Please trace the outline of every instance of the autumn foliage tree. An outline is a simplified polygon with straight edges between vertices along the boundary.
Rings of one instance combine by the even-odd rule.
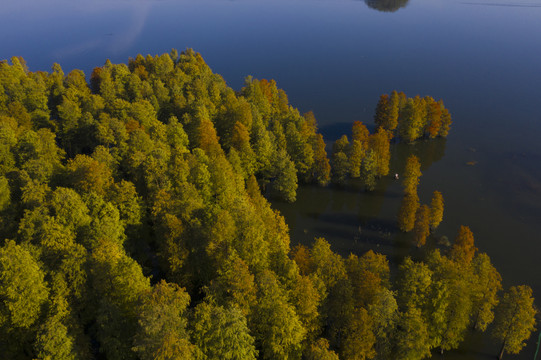
[[[444,203],[442,194],[438,191],[434,191],[432,197],[430,207],[430,219],[429,221],[431,230],[435,230],[439,225],[443,219]]]
[[[458,233],[451,250],[450,254],[451,258],[460,263],[460,264],[469,265],[473,259],[475,253],[477,249],[474,245],[474,239],[473,234],[470,229],[466,226],[461,226]]]
[[[422,175],[421,170],[421,165],[418,157],[414,155],[410,155],[407,159],[403,176],[403,183],[404,193],[408,194],[417,193],[417,187],[419,183],[419,179]]]
[[[409,193],[405,195],[403,199],[399,210],[398,217],[398,224],[401,231],[408,232],[414,228],[417,211],[420,205],[418,196],[416,191],[413,193]]]
[[[430,233],[429,222],[430,210],[427,205],[422,205],[417,209],[415,217],[415,221],[413,230],[414,236],[414,242],[417,247],[420,247],[426,244],[426,239]]]
[[[396,132],[401,140],[411,143],[421,138],[426,137],[431,139],[437,136],[443,137],[447,136],[452,122],[448,109],[445,108],[441,100],[437,102],[431,97],[427,96],[423,98],[416,96],[413,98],[407,98],[405,94],[393,91],[390,96],[386,94],[381,95],[376,108],[374,120],[378,128],[383,128],[392,132]]]
[[[87,78],[80,69],[65,73],[57,63],[50,72],[31,72],[20,57],[0,62],[0,233],[5,240],[0,247],[0,354],[7,359],[331,359],[420,359],[430,355],[430,349],[453,350],[463,341],[466,324],[483,331],[493,322],[506,352],[517,352],[533,328],[532,293],[519,286],[500,299],[501,278],[486,255],[476,253],[471,235],[460,233],[448,256],[435,251],[423,259],[406,258],[396,273],[385,256],[371,251],[342,257],[323,237],[291,249],[289,229],[284,217],[267,201],[268,196],[294,202],[298,187],[305,183],[349,185],[348,177],[358,178],[371,190],[390,170],[391,138],[406,141],[447,135],[452,121],[448,109],[428,96],[411,98],[395,91],[379,100],[374,134],[360,121],[353,122],[350,140],[345,135],[335,142],[329,160],[326,144],[312,112],[301,115],[273,80],[247,78],[239,92],[229,88],[221,76],[212,72],[201,55],[190,49],[158,55],[137,56],[126,64],[103,63]],[[420,168],[418,160],[404,173],[406,194],[398,217],[401,230],[412,231],[421,244],[429,225],[434,228],[442,221],[443,201],[435,191],[428,216],[426,204],[420,207],[417,189]]]

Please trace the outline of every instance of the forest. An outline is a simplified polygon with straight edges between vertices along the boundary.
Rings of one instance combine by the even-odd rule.
[[[316,238],[311,246],[290,246],[288,225],[268,199],[295,202],[297,186],[311,183],[341,187],[357,177],[370,192],[380,177],[389,176],[390,142],[410,142],[448,136],[452,117],[441,101],[395,92],[380,97],[375,113],[376,130],[371,134],[362,122],[353,123],[350,137],[345,135],[327,147],[312,111],[301,115],[273,80],[247,78],[239,92],[228,87],[221,76],[213,73],[200,54],[190,50],[130,59],[127,65],[107,61],[87,78],[79,69],[65,74],[57,63],[50,72],[30,72],[22,57],[0,62],[0,288],[0,357],[7,359],[320,359],[425,359],[432,353],[457,349],[471,331],[489,331],[500,345],[494,353],[519,353],[535,328],[536,309],[531,288],[525,284],[503,289],[501,277],[486,254],[476,249],[471,229],[462,225],[450,247],[428,251],[420,258],[406,257],[393,272],[386,256],[372,251],[344,257],[334,252],[326,238]],[[443,194],[435,191],[430,205],[420,205],[417,190],[421,175],[418,158],[409,157],[403,178],[404,200],[396,220],[401,231],[413,231],[414,245],[420,248],[443,219]]]

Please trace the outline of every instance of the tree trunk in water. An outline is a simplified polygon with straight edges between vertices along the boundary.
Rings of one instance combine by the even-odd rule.
[[[500,353],[498,357],[499,360],[501,360],[503,356],[506,343],[506,341],[504,341],[504,343],[502,345]]]

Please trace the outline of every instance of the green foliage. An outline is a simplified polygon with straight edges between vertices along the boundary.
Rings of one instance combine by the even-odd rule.
[[[275,276],[270,271],[266,271],[261,274],[257,280],[258,290],[258,303],[256,304],[252,318],[254,333],[260,353],[261,359],[282,359],[299,358],[301,353],[301,342],[303,341],[306,331],[303,327],[294,309],[288,302],[288,300],[283,290],[281,290]]]
[[[4,176],[0,177],[0,211],[2,211],[6,209],[9,205],[11,198],[11,192],[9,186],[8,181]]]
[[[333,154],[332,159],[332,177],[331,179],[333,183],[340,185],[344,185],[346,181],[349,171],[350,166],[347,155],[344,152],[340,151]]]
[[[417,360],[429,357],[430,355],[429,335],[425,324],[422,319],[420,310],[410,306],[404,313],[401,313],[398,321],[397,330],[395,336],[395,356],[405,360]]]
[[[379,98],[374,135],[359,120],[352,124],[351,141],[344,135],[334,143],[330,162],[313,112],[301,115],[273,80],[246,78],[244,87],[237,92],[227,86],[223,78],[212,72],[199,53],[190,50],[130,59],[127,65],[108,62],[92,71],[89,83],[79,69],[65,74],[57,63],[50,73],[29,71],[21,57],[0,63],[0,233],[8,239],[0,250],[0,353],[9,359],[326,359],[365,359],[418,359],[428,356],[430,348],[453,349],[461,342],[468,322],[481,331],[491,324],[502,280],[486,255],[476,253],[471,234],[460,232],[448,258],[434,251],[424,262],[405,259],[394,282],[386,257],[371,251],[345,258],[332,251],[328,242],[319,237],[311,248],[300,245],[291,251],[288,227],[283,217],[267,202],[266,194],[294,202],[298,183],[346,184],[349,177],[360,178],[369,190],[389,172],[391,138],[395,136],[406,142],[447,135],[452,121],[447,108],[430,97],[407,99],[404,93],[392,92]],[[406,195],[398,217],[401,230],[414,232],[420,243],[430,227],[436,229],[443,217],[443,197],[435,191],[429,213],[426,206],[419,208],[417,190],[420,168],[418,159],[410,159],[404,175]],[[520,315],[528,330],[507,330],[506,351],[518,351],[517,342],[534,324]],[[506,322],[505,299],[500,304],[497,327]]]
[[[296,313],[307,332],[307,338],[312,339],[316,337],[321,332],[320,315],[318,310],[321,303],[322,297],[316,286],[315,282],[311,277],[298,275],[296,278],[290,297],[295,307]]]
[[[0,250],[0,328],[5,329],[27,329],[34,324],[40,315],[42,310],[42,306],[46,300],[48,295],[48,289],[44,278],[44,274],[38,263],[27,250],[11,241],[8,240]]]
[[[374,120],[378,127],[394,133],[396,130],[401,140],[411,143],[425,136],[431,138],[438,136],[442,137],[446,137],[450,129],[451,121],[451,117],[448,110],[444,107],[442,101],[436,102],[432,97],[428,96],[422,98],[418,96],[411,98],[406,98],[406,94],[393,91],[390,96],[386,94],[381,95],[376,108]]]
[[[482,253],[476,255],[472,263],[473,272],[472,287],[472,297],[474,313],[473,316],[473,325],[474,329],[485,331],[494,318],[494,307],[499,303],[498,293],[502,288],[501,282],[502,280],[500,275],[491,263],[488,255]]]
[[[398,292],[398,296],[397,300],[401,309],[411,309],[409,308],[423,309],[430,300],[429,297],[429,290],[431,286],[433,273],[427,264],[415,262],[408,256],[399,267]]]
[[[374,323],[374,333],[376,337],[376,342],[374,346],[376,351],[376,358],[381,359],[391,358],[391,354],[393,346],[393,338],[394,332],[398,319],[398,305],[393,292],[383,287],[375,296],[372,302],[367,309],[369,314],[372,318]]]
[[[191,336],[194,343],[203,354],[197,358],[213,360],[224,359],[231,360],[256,359],[257,353],[254,344],[254,339],[250,334],[247,325],[246,319],[242,313],[238,308],[234,307],[225,308],[206,303],[201,303],[195,308],[193,316]]]
[[[329,349],[329,345],[328,341],[324,338],[319,338],[318,340],[310,344],[310,346],[305,352],[305,356],[306,360],[339,360],[338,355],[333,351]]]
[[[53,318],[51,318],[43,324],[36,338],[36,342],[34,346],[37,354],[37,359],[49,359],[72,360],[77,358],[74,349],[74,339],[69,335],[67,327]]]
[[[362,183],[368,191],[374,191],[376,184],[376,177],[378,173],[377,162],[377,156],[375,152],[371,150],[368,150],[366,156],[363,158],[362,163],[360,175]]]
[[[345,265],[343,259],[337,254],[333,253],[328,242],[323,238],[316,238],[311,253],[311,258],[315,272],[320,280],[321,279],[327,288],[328,289],[332,288],[340,279],[345,279],[347,275]]]
[[[523,285],[519,286],[512,286],[504,295],[500,303],[496,309],[496,313],[492,335],[497,339],[503,342],[499,357],[500,360],[505,352],[513,354],[517,354],[525,345],[524,341],[528,339],[533,331],[535,331],[536,320],[535,318],[537,311],[533,304],[532,289],[528,286]]]
[[[427,263],[433,272],[431,301],[428,305],[428,311],[429,317],[428,324],[430,337],[432,341],[432,346],[439,346],[442,352],[446,350],[456,349],[464,339],[472,312],[471,287],[464,270],[449,259],[443,256],[442,257],[437,249],[429,257]]]
[[[296,172],[294,164],[284,150],[279,151],[275,160],[276,177],[272,184],[272,194],[281,199],[288,202],[294,202],[296,198],[296,192],[298,185]]]
[[[196,348],[190,343],[187,329],[187,322],[186,309],[190,301],[190,297],[184,290],[175,284],[168,283],[162,280],[151,289],[144,292],[140,295],[138,307],[139,311],[136,334],[134,340],[134,349],[141,359],[194,359],[193,354]]]
[[[354,311],[344,334],[344,338],[340,354],[343,359],[359,360],[370,359],[374,357],[376,353],[374,349],[374,345],[376,340],[374,333],[374,324],[372,319],[368,313],[364,308],[359,308]]]
[[[353,140],[349,155],[349,173],[352,178],[359,178],[361,174],[361,168],[362,162],[365,156],[365,151],[363,145],[357,140]]]

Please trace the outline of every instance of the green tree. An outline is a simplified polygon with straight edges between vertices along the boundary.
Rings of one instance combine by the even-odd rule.
[[[49,290],[44,279],[44,273],[37,262],[28,251],[11,240],[7,240],[0,252],[0,328],[15,329],[20,328],[27,329],[36,322],[41,313],[42,306],[47,299]]]
[[[535,318],[537,311],[534,306],[534,299],[532,296],[532,289],[528,286],[522,285],[511,287],[504,295],[500,303],[496,309],[496,312],[492,334],[494,337],[502,342],[502,346],[498,358],[501,359],[504,353],[518,354],[525,345],[525,341],[530,337],[535,328],[536,322]]]
[[[372,359],[376,354],[374,347],[376,340],[374,333],[374,322],[365,308],[359,308],[354,311],[344,334],[344,339],[342,344],[340,353],[342,358],[346,360],[357,360]]]
[[[326,331],[326,336],[330,341],[331,346],[341,348],[347,328],[354,315],[355,308],[354,289],[351,283],[347,277],[339,279],[332,287],[327,287],[328,294],[323,305],[321,312],[327,326]]]
[[[331,164],[332,166],[332,181],[336,184],[343,185],[345,182],[349,173],[350,166],[349,161],[347,154],[349,153],[350,145],[346,135],[343,135],[340,139],[336,140],[333,146],[333,152]]]
[[[134,359],[136,355],[131,342],[138,330],[137,322],[139,317],[138,304],[139,298],[150,290],[150,281],[143,274],[140,265],[126,254],[120,244],[106,238],[99,240],[92,252],[90,263],[91,285],[94,289],[91,300],[96,308],[96,337],[100,344],[100,351],[104,352],[108,358],[123,359]]]
[[[333,351],[329,349],[329,343],[327,339],[323,338],[320,338],[315,341],[311,343],[308,348],[305,352],[305,360],[339,360],[338,355]]]
[[[333,183],[340,185],[344,185],[346,181],[349,171],[348,171],[350,167],[348,158],[345,152],[340,151],[333,154],[332,161],[332,175],[331,179]]]
[[[9,205],[11,200],[11,192],[9,186],[8,181],[5,177],[1,176],[0,177],[0,211],[2,211],[6,209]]]
[[[64,324],[53,317],[50,317],[40,328],[34,346],[37,357],[37,359],[45,359],[72,360],[77,358],[74,349],[74,340],[68,332],[68,328]]]
[[[194,346],[190,343],[187,331],[187,318],[186,311],[190,298],[186,291],[175,284],[168,283],[163,280],[150,289],[142,293],[139,298],[138,311],[138,327],[133,341],[134,349],[141,359],[158,359],[162,360],[171,359],[193,359]]]
[[[311,258],[315,272],[325,285],[327,289],[332,288],[339,280],[347,278],[347,274],[344,262],[341,256],[331,251],[330,244],[323,238],[316,238],[313,246],[311,250]]]
[[[313,340],[321,332],[320,316],[318,309],[321,303],[322,297],[314,281],[311,277],[298,275],[295,280],[293,288],[290,292],[290,297],[295,307],[296,313],[307,332],[307,339]]]
[[[253,330],[260,353],[262,359],[280,359],[299,358],[301,351],[301,344],[305,335],[305,331],[293,307],[289,303],[284,291],[280,288],[275,276],[272,272],[266,270],[257,278],[258,292],[258,301],[255,306],[250,328]]]
[[[378,169],[377,156],[375,152],[370,149],[367,152],[366,156],[363,158],[362,163],[360,176],[363,184],[368,191],[374,191],[376,184],[376,178],[378,174]]]
[[[492,264],[487,254],[482,253],[476,255],[472,262],[473,277],[472,286],[472,297],[474,313],[473,316],[473,328],[478,330],[485,331],[494,318],[494,307],[499,303],[498,292],[502,289],[501,280],[501,276]]]
[[[295,166],[284,149],[279,150],[275,159],[276,178],[271,185],[271,191],[273,195],[288,202],[294,202],[296,198],[296,191],[298,186]]]
[[[191,325],[191,337],[194,343],[204,355],[198,358],[213,360],[225,359],[230,360],[256,359],[257,355],[257,351],[254,345],[254,340],[248,329],[246,319],[240,310],[235,307],[231,307],[225,308],[203,302],[195,308]]]
[[[361,171],[361,167],[363,159],[365,156],[365,151],[363,145],[357,140],[353,140],[352,143],[349,154],[349,173],[352,178],[356,178],[360,177]]]
[[[429,336],[426,325],[423,320],[420,310],[411,306],[406,312],[400,314],[394,341],[395,341],[395,358],[399,358],[405,360],[417,360],[429,357],[430,353]]]
[[[339,152],[348,153],[348,148],[349,150],[350,145],[349,141],[346,135],[342,135],[342,137],[336,140],[333,144],[332,151],[333,149],[333,154]]]
[[[308,180],[310,175],[310,171],[312,168],[314,161],[314,153],[311,144],[308,143],[308,139],[304,137],[302,133],[299,131],[294,123],[291,122],[287,124],[285,133],[286,137],[288,153],[295,164],[297,170],[300,178],[303,179]]]
[[[472,289],[471,285],[469,281],[468,270],[456,265],[453,261],[444,256],[441,256],[439,250],[436,250],[429,255],[427,262],[433,272],[431,292],[429,296],[430,300],[425,309],[431,344],[433,347],[439,346],[442,354],[446,350],[456,349],[464,339],[471,317],[472,311],[472,303],[471,299]]]
[[[242,166],[244,170],[246,175],[248,176],[254,173],[256,164],[256,157],[254,153],[250,144],[250,135],[248,130],[241,122],[236,122],[233,128],[231,140],[232,147],[236,149],[240,155]]]
[[[372,302],[367,309],[374,322],[374,333],[376,337],[376,342],[374,346],[377,355],[376,359],[387,359],[392,358],[393,338],[399,315],[398,308],[394,293],[390,290],[383,287],[375,296]]]
[[[398,289],[397,301],[401,309],[415,308],[420,309],[424,309],[426,305],[430,300],[429,296],[433,273],[431,269],[425,264],[421,262],[415,262],[408,256],[399,267],[399,275],[397,283]]]
[[[246,317],[249,315],[252,307],[256,302],[256,286],[254,280],[254,276],[250,271],[247,264],[236,254],[234,253],[226,259],[222,261],[217,271],[218,275],[216,279],[212,280],[211,284],[209,288],[211,294],[219,301],[224,303],[228,306],[234,306],[240,309]]]

